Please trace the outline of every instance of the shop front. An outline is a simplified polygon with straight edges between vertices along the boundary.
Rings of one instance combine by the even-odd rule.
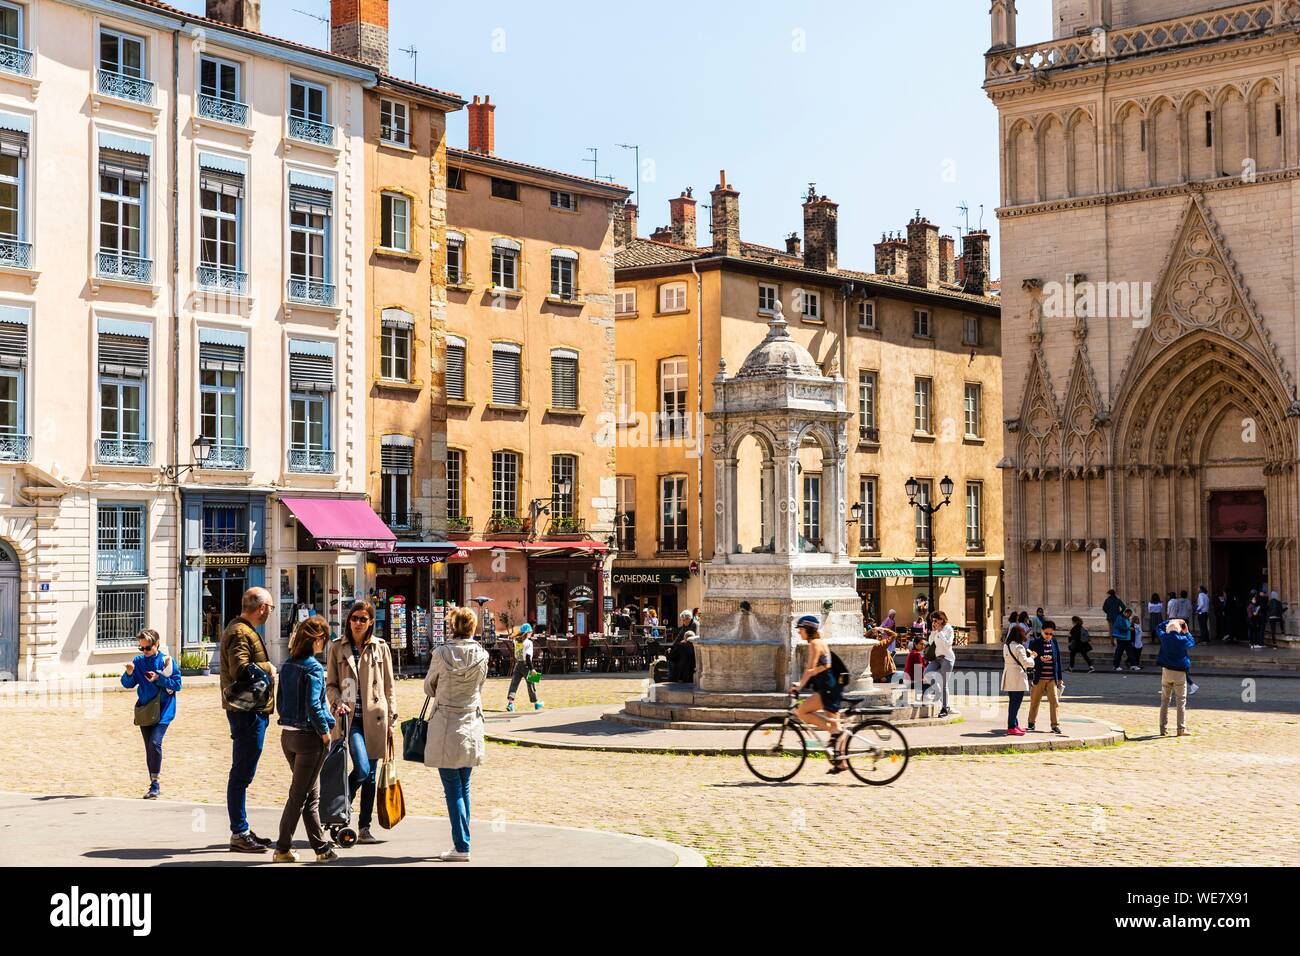
[[[930,563],[923,562],[862,562],[857,565],[856,580],[858,593],[862,600],[864,620],[879,622],[893,609],[896,613],[896,624],[900,627],[911,626],[930,591]],[[954,562],[937,562],[933,565],[935,580],[935,600],[938,607],[947,613],[952,624],[959,627],[965,627],[965,588],[949,586],[954,578],[960,579],[963,573],[960,565]]]
[[[182,602],[183,613],[182,650],[215,650],[226,626],[240,614],[243,594],[250,587],[265,587],[267,582],[266,493],[186,490],[182,492],[183,537]]]
[[[365,553],[381,555],[393,551],[397,539],[363,498],[297,497],[279,498],[279,546],[275,551],[273,565],[278,578],[279,625],[275,652],[283,657],[289,636],[296,623],[316,614],[326,618],[334,635],[340,634],[344,610],[356,598],[364,595]]]
[[[529,558],[529,617],[539,633],[583,639],[594,633],[605,633],[604,618],[603,546],[598,550],[594,545],[589,549],[554,549]]]
[[[652,608],[661,623],[675,625],[680,610],[685,610],[685,592],[690,576],[689,566],[657,567],[627,566],[616,564],[610,577],[615,606],[621,608],[632,607],[637,610],[636,623],[642,623]]]
[[[408,542],[398,541],[391,552],[370,554],[374,582],[367,596],[376,609],[376,633],[393,647],[399,671],[419,672],[426,667],[431,647],[443,637],[447,559],[458,552],[457,546],[439,542]]]

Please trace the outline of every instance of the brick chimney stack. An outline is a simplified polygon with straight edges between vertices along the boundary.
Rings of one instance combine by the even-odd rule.
[[[988,295],[991,283],[990,233],[981,230],[968,233],[965,237],[963,247],[963,279],[964,291],[978,295]]]
[[[636,238],[638,208],[635,203],[628,201],[621,205],[616,204],[612,205],[613,213],[613,233],[615,247],[619,249],[626,248],[630,241]]]
[[[711,213],[711,229],[714,253],[721,255],[739,257],[741,253],[740,222],[740,194],[728,184],[725,169],[719,173],[719,183],[711,193],[712,204]]]
[[[673,234],[670,226],[659,226],[651,234],[650,238],[652,241],[666,243],[673,243]]]
[[[692,191],[689,187],[678,197],[670,200],[670,213],[671,229],[674,243],[694,248],[697,244],[696,200],[692,197]]]
[[[791,233],[786,239],[786,250],[787,254],[797,257],[801,256],[801,238],[798,233]]]
[[[816,196],[815,187],[810,186],[803,208],[804,216],[804,265],[809,268],[832,272],[837,271],[838,259],[838,205],[824,196]]]
[[[468,107],[468,125],[469,129],[468,146],[470,151],[491,155],[494,151],[494,117],[495,105],[491,103],[490,96],[484,96],[481,101],[479,96],[475,95],[472,102]]]
[[[358,60],[384,72],[389,70],[389,0],[331,0],[331,51],[336,54]]]
[[[938,226],[919,215],[908,223],[907,277],[909,285],[930,288],[936,287],[939,282],[939,265],[940,259]]]
[[[895,236],[882,235],[881,241],[875,245],[875,272],[879,275],[894,275],[905,276],[907,269],[907,242]]]
[[[955,247],[955,241],[953,237],[948,235],[942,235],[939,239],[939,279],[941,283],[952,283],[956,281]]]
[[[260,0],[206,0],[206,16],[210,19],[219,21],[241,29],[260,32]]]

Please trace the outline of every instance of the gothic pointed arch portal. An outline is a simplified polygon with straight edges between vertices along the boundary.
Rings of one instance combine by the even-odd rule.
[[[1127,598],[1205,586],[1213,589],[1242,587],[1247,577],[1229,578],[1230,565],[1250,564],[1249,577],[1295,594],[1298,580],[1296,494],[1296,410],[1291,379],[1202,199],[1192,199],[1153,301],[1150,324],[1138,335],[1121,378],[1116,407],[1114,439],[1116,580]],[[1235,535],[1216,520],[1218,496],[1246,496],[1267,510],[1245,535]],[[1228,547],[1234,548],[1232,561],[1224,559]]]

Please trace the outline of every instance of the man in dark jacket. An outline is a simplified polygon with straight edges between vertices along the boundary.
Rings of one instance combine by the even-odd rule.
[[[1058,719],[1059,695],[1064,690],[1062,658],[1054,636],[1055,624],[1050,620],[1044,620],[1040,634],[1029,641],[1028,650],[1035,655],[1034,683],[1031,689],[1031,698],[1027,729],[1033,732],[1039,707],[1044,696],[1048,698],[1052,733],[1062,734]]]
[[[665,655],[669,665],[669,681],[677,683],[693,683],[694,679],[695,659],[695,650],[693,644],[697,634],[690,630],[683,630],[668,649]]]
[[[1102,608],[1107,620],[1108,625],[1113,625],[1116,618],[1125,610],[1126,606],[1123,601],[1119,599],[1114,589],[1107,590],[1107,597],[1104,602]]]
[[[223,632],[220,648],[220,685],[232,740],[232,762],[228,778],[227,803],[231,829],[230,849],[237,852],[262,853],[271,845],[271,840],[258,837],[250,828],[246,813],[246,793],[255,776],[262,751],[266,728],[275,703],[274,690],[275,670],[269,659],[264,642],[256,629],[264,626],[274,608],[271,593],[263,588],[250,588],[243,596],[240,615]],[[246,683],[255,687],[261,682],[267,682],[265,703],[257,710],[240,710],[227,701],[227,691],[233,685]]]

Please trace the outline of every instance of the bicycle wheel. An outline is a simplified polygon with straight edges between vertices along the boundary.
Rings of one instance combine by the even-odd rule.
[[[856,778],[866,784],[878,786],[889,784],[896,780],[905,770],[909,757],[908,745],[900,730],[884,720],[878,719],[869,719],[859,723],[852,728],[846,740],[844,756],[850,770]]]
[[[746,765],[758,778],[767,782],[782,782],[793,778],[802,767],[807,757],[804,734],[787,717],[773,716],[755,723],[746,734],[742,752]]]

